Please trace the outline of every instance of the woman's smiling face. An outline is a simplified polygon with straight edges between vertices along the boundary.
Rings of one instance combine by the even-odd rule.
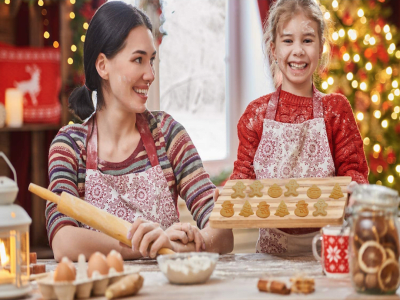
[[[282,73],[283,85],[289,84],[293,87],[299,87],[312,82],[312,76],[318,65],[319,59],[322,55],[323,43],[320,41],[317,22],[309,19],[302,13],[298,13],[291,18],[286,22],[278,26],[275,43],[271,45],[272,54]]]
[[[112,59],[106,59],[105,67],[108,75],[106,81],[107,86],[106,91],[110,99],[106,100],[106,107],[112,106],[116,105],[126,111],[137,113],[142,113],[146,108],[146,104],[149,87],[154,80],[154,72],[153,63],[156,53],[152,34],[150,30],[142,25],[131,30],[125,41],[124,47]]]

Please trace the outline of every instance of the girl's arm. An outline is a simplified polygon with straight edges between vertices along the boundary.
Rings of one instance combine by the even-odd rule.
[[[267,105],[271,96],[267,95],[256,100],[250,103],[241,117],[238,123],[237,128],[239,143],[237,157],[237,159],[234,163],[234,169],[230,179],[256,179],[253,163],[255,154],[261,139],[263,127],[263,120],[265,116]]]
[[[349,102],[346,97],[340,94],[328,95],[325,110],[330,111],[327,123],[327,133],[331,132],[331,148],[337,176],[351,176],[352,180],[360,184],[368,183],[368,167],[364,151],[362,139]]]

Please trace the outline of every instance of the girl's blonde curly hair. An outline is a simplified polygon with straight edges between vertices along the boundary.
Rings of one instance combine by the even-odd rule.
[[[272,53],[271,43],[275,43],[279,27],[295,15],[299,13],[304,13],[305,16],[311,20],[315,21],[318,25],[318,35],[320,42],[323,42],[325,48],[316,71],[317,74],[324,71],[329,63],[330,57],[330,31],[332,24],[326,20],[324,18],[322,10],[316,0],[277,0],[270,8],[268,18],[264,25],[264,32],[263,39],[265,50],[265,54],[270,63],[270,68],[272,76],[273,77],[275,86],[278,87],[282,82],[282,74],[277,64],[273,63],[274,59]]]

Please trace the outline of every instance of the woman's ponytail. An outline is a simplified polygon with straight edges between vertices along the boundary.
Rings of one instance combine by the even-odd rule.
[[[85,87],[87,86],[80,86],[82,87],[75,88],[69,97],[68,101],[69,103],[69,109],[78,117],[82,120],[86,119],[88,117],[94,112],[94,108],[91,97],[91,92]]]

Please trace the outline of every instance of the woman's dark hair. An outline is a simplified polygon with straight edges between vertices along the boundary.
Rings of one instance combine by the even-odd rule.
[[[104,4],[98,9],[90,22],[86,36],[84,46],[84,56],[83,58],[86,84],[73,90],[69,98],[69,108],[82,120],[90,116],[94,109],[91,98],[91,92],[97,89],[97,109],[101,109],[104,104],[104,99],[102,93],[102,79],[98,73],[95,64],[98,56],[101,52],[108,58],[113,58],[125,45],[125,41],[131,30],[139,26],[145,26],[152,32],[152,25],[149,19],[145,13],[133,6],[120,1],[112,1]]]

